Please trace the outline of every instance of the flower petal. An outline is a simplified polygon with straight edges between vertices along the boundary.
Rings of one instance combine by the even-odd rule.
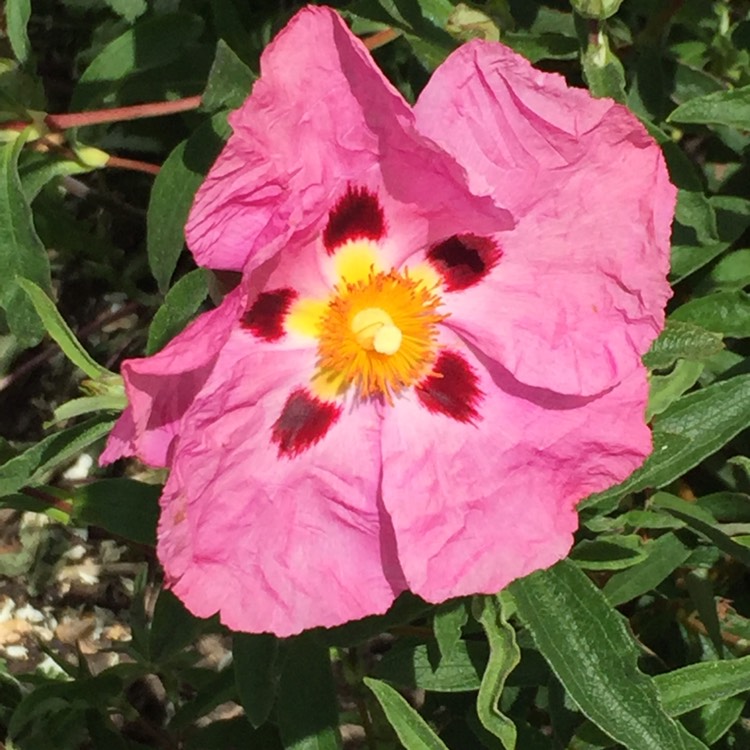
[[[478,284],[460,294],[450,295],[448,326],[511,371],[521,382],[561,393],[585,395],[603,392],[633,371],[664,323],[664,306],[671,293],[666,278],[669,260],[669,237],[676,192],[669,180],[660,150],[633,115],[610,100],[594,100],[586,91],[568,88],[561,77],[537,71],[517,55],[499,44],[470,43],[449,58],[429,83],[416,107],[419,127],[449,151],[465,166],[474,192],[492,194],[497,204],[511,207],[519,219],[514,230],[495,235],[503,254],[500,264]]]
[[[440,240],[455,232],[490,233],[513,225],[510,215],[486,199],[478,199],[466,191],[466,177],[456,162],[415,130],[413,111],[376,66],[362,43],[354,37],[338,15],[326,8],[308,7],[299,12],[267,48],[261,59],[261,75],[246,103],[229,117],[234,132],[198,192],[185,233],[198,263],[214,268],[241,269],[249,262],[251,269],[288,246],[316,240],[325,256],[324,237],[332,216],[341,218],[341,202],[351,190],[376,197],[384,213],[384,223],[371,210],[366,228],[358,227],[353,236],[380,239],[385,230],[383,268],[397,267],[402,259],[424,244]],[[329,244],[349,235],[329,231],[326,238]]]
[[[273,430],[289,399],[314,369],[315,353],[286,350],[275,344],[262,343],[243,332],[234,334],[220,355],[215,372],[185,417],[174,466],[163,497],[158,553],[174,591],[198,617],[220,612],[223,623],[235,630],[253,632],[270,631],[284,637],[315,626],[332,626],[367,615],[384,612],[405,585],[395,552],[392,529],[379,498],[380,456],[379,423],[373,407],[348,408],[320,439],[292,455],[279,456],[278,445],[272,441]]]
[[[493,195],[500,204],[515,213],[525,211],[537,198],[550,190],[549,172],[584,159],[590,148],[585,136],[597,126],[614,107],[610,99],[594,99],[586,90],[568,87],[562,76],[543,72],[533,67],[526,59],[501,44],[476,40],[461,46],[435,71],[419,97],[414,109],[419,130],[434,140],[466,168],[472,190],[479,195]]]
[[[179,334],[161,351],[150,357],[123,361],[122,369],[129,405],[118,421],[100,458],[100,462],[104,465],[124,456],[136,454],[142,461],[150,465],[163,467],[169,465],[173,441],[178,434],[180,421],[212,371],[218,355],[240,315],[242,292],[238,289],[229,294],[218,308],[202,314]]]
[[[590,493],[612,486],[639,466],[651,449],[651,437],[643,418],[647,389],[644,370],[639,370],[606,395],[590,399],[559,395],[519,385],[510,374],[489,361],[475,362],[484,396],[479,408],[481,419],[469,424],[425,409],[412,394],[402,397],[383,417],[383,502],[393,521],[401,564],[411,591],[433,602],[475,593],[495,593],[513,580],[556,562],[568,553],[577,524],[575,504]]]
[[[216,268],[242,269],[249,257],[258,264],[289,242],[311,234],[332,204],[334,193],[343,193],[349,180],[359,179],[378,163],[379,135],[413,119],[407,104],[376,67],[362,44],[352,35],[340,17],[329,9],[309,7],[298,13],[266,49],[261,57],[261,75],[246,103],[229,117],[234,132],[197,194],[185,233],[198,263]]]

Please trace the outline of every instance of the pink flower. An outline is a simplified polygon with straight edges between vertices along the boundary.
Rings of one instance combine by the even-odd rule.
[[[390,84],[337,14],[325,8],[306,8],[294,18],[262,55],[262,74],[247,102],[229,118],[234,132],[198,193],[187,227],[188,242],[200,265],[244,271],[243,283],[216,310],[202,315],[159,354],[122,365],[130,402],[110,439],[103,461],[134,453],[147,463],[172,469],[162,500],[158,552],[173,590],[197,616],[219,613],[229,628],[286,635],[383,612],[406,588],[433,602],[461,595],[496,592],[514,580],[566,556],[577,524],[575,503],[626,478],[652,449],[644,414],[648,383],[640,357],[663,326],[670,226],[676,197],[658,148],[629,111],[539,71],[501,44],[474,41],[461,47],[437,70],[413,109]]]

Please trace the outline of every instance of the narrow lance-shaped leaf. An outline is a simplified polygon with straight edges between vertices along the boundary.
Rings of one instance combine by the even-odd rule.
[[[338,729],[338,718],[337,701],[328,648],[309,635],[302,635],[290,642],[280,681],[276,715],[278,727],[285,750],[341,750],[341,739]]]
[[[691,99],[678,107],[671,113],[667,119],[672,122],[717,125],[725,125],[746,130],[750,121],[750,86],[745,86],[733,90],[716,92]]]
[[[714,519],[709,512],[677,497],[664,492],[659,492],[652,496],[649,502],[653,508],[664,510],[683,521],[691,528],[709,540],[725,553],[750,566],[750,549],[734,541],[722,531],[716,527]]]
[[[30,299],[46,330],[49,334],[58,344],[70,361],[82,370],[91,378],[115,375],[100,365],[89,355],[73,333],[57,309],[54,303],[39,286],[26,279],[19,279],[18,283]]]
[[[84,449],[109,433],[114,423],[110,416],[99,416],[46,437],[20,454],[12,458],[0,466],[0,497],[12,494],[26,485],[39,484],[47,473],[74,457]]]
[[[730,660],[698,663],[656,676],[655,679],[665,710],[673,716],[678,716],[712,702],[718,701],[750,690],[750,655],[734,660]]]
[[[665,750],[705,750],[705,745],[690,735],[665,713],[659,702],[656,684],[637,668],[638,651],[621,618],[608,604],[603,594],[571,563],[564,561],[548,570],[537,572],[512,584],[510,590],[517,604],[519,616],[530,629],[538,647],[563,685],[585,715],[615,740],[631,750],[654,748]]]
[[[171,13],[143,19],[105,46],[93,60],[79,78],[71,100],[70,109],[76,111],[91,108],[107,99],[112,99],[129,77],[136,73],[166,65],[184,53],[185,47],[199,38],[205,24],[199,16],[183,13]]]
[[[692,551],[691,547],[674,534],[668,533],[649,543],[645,548],[648,554],[646,559],[626,570],[613,575],[604,586],[603,591],[611,605],[616,606],[629,601],[655,588],[689,557]]]
[[[268,718],[275,702],[279,671],[279,640],[271,634],[256,634],[236,633],[233,637],[233,663],[236,682],[241,703],[250,722],[256,728],[262,725]]]
[[[437,609],[433,618],[433,628],[440,652],[442,658],[448,658],[461,640],[461,632],[468,619],[467,602],[462,599],[444,603]]]
[[[18,158],[25,141],[25,135],[21,134],[12,142],[0,144],[0,270],[0,305],[5,311],[9,327],[21,346],[31,346],[39,342],[43,333],[43,329],[30,301],[17,282],[18,278],[30,279],[47,292],[51,291],[50,269],[46,251],[35,231],[31,210],[24,196],[21,181],[17,171]]]
[[[742,375],[712,385],[682,397],[656,419],[654,434],[654,450],[643,466],[620,485],[586,499],[578,507],[583,508],[650,487],[659,488],[673,481],[718,450],[750,424],[750,375]]]
[[[6,0],[5,11],[7,33],[13,52],[20,63],[25,64],[28,60],[31,51],[27,28],[31,15],[31,0]]]
[[[160,486],[123,478],[101,480],[80,486],[69,495],[73,503],[73,516],[81,524],[98,526],[116,535],[143,545],[154,546],[156,542],[156,528],[159,510],[158,501],[161,490]]]
[[[703,297],[699,297],[684,304],[673,313],[672,318],[677,321],[698,324],[711,331],[728,337],[743,338],[750,336],[750,295],[742,291],[723,291]]]
[[[651,369],[662,369],[672,366],[678,359],[697,360],[707,359],[722,350],[724,345],[721,334],[706,330],[701,326],[690,323],[675,321],[670,318],[665,328],[657,339],[653,343],[650,349],[643,358],[644,364]]]
[[[208,286],[205,269],[197,269],[182,277],[167,294],[163,304],[156,313],[149,329],[146,351],[147,355],[151,355],[158,351],[173,337],[182,330],[196,312],[208,294]]]
[[[515,631],[505,618],[501,596],[493,597],[487,596],[482,598],[476,598],[474,602],[475,616],[483,627],[490,645],[490,657],[482,679],[477,698],[477,714],[482,724],[488,731],[499,739],[506,750],[516,750],[517,731],[514,723],[499,710],[499,701],[508,676],[520,661],[520,650],[516,642]]]
[[[364,682],[377,698],[389,722],[394,729],[405,750],[449,750],[446,746],[425,721],[408,703],[401,695],[386,683],[372,678],[365,678]]]
[[[212,161],[218,154],[229,132],[225,114],[218,114],[197,129],[190,139],[178,145],[168,156],[154,182],[149,203],[147,222],[147,250],[150,268],[162,292],[167,289],[184,244],[184,228],[195,193]]]

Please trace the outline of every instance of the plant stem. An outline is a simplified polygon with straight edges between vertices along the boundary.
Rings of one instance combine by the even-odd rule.
[[[48,114],[45,118],[46,125],[53,130],[62,130],[70,128],[168,115],[196,109],[201,106],[201,95],[163,102],[153,102],[144,104],[74,113]]]
[[[364,39],[363,41],[368,50],[372,51],[394,40],[400,36],[402,32],[391,28],[387,28],[372,35]]]
[[[36,488],[25,487],[20,490],[21,493],[40,501],[44,502],[46,506],[53,507],[69,515],[73,512],[73,504],[41,490]]]
[[[110,168],[119,168],[134,171],[138,171],[154,175],[158,174],[160,170],[160,166],[150,163],[142,161],[129,159],[110,155],[105,167]]]

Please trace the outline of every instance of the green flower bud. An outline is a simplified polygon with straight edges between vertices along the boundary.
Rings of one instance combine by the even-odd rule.
[[[603,20],[612,16],[618,11],[623,0],[571,0],[571,5],[578,14],[584,17],[599,20]]]

